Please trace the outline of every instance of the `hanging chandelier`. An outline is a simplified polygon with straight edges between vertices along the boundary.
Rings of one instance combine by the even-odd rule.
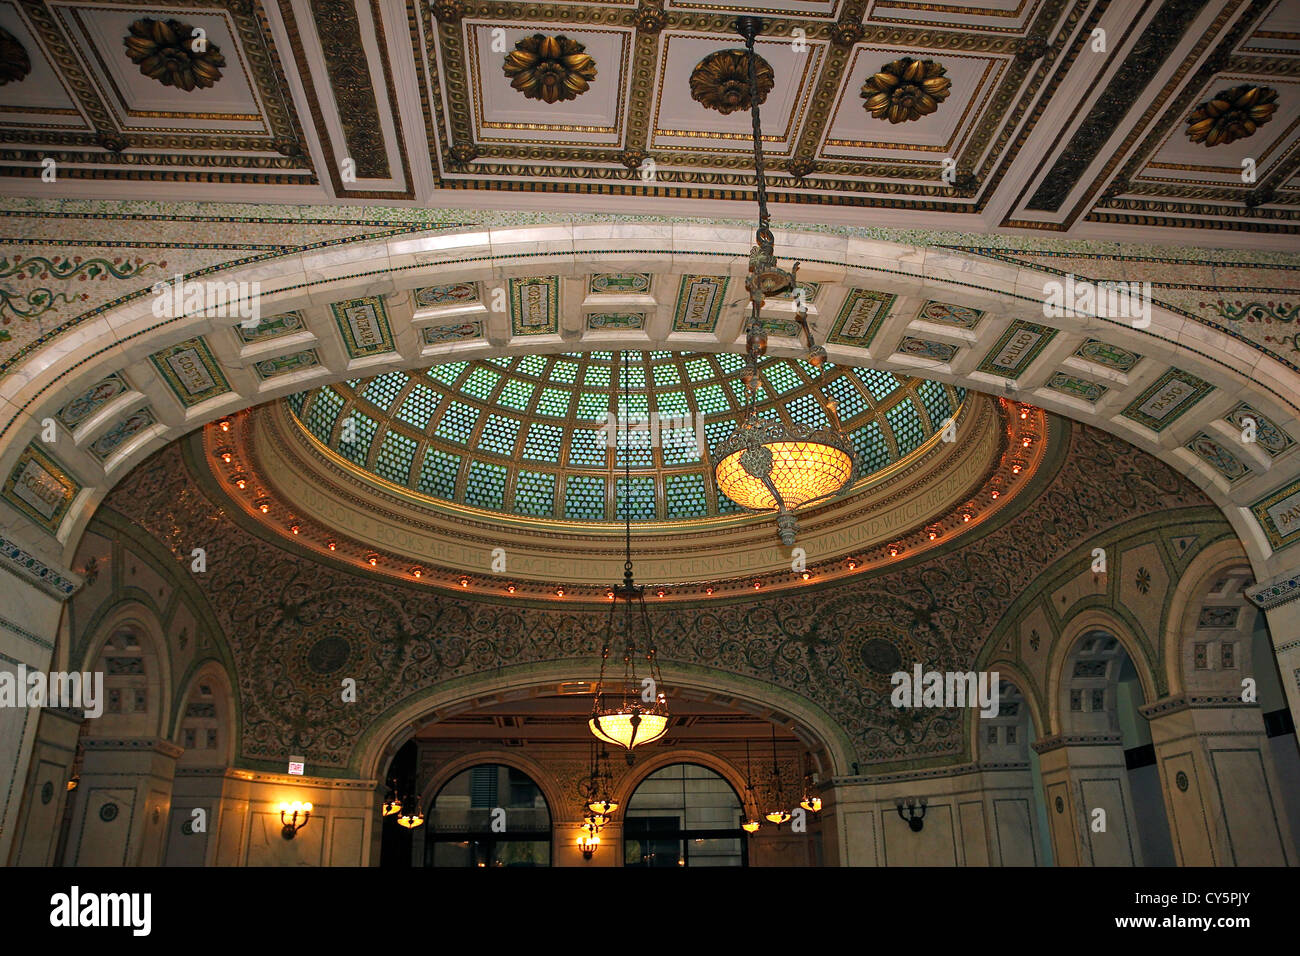
[[[625,748],[628,765],[632,764],[634,748],[659,740],[667,732],[669,715],[665,694],[660,689],[663,683],[656,657],[643,588],[634,584],[630,539],[631,502],[625,502],[625,562],[623,583],[612,589],[613,597],[603,643],[600,676],[594,696],[589,728],[600,741]],[[616,622],[620,619],[622,624],[624,646],[622,679],[607,685],[606,670],[615,634]],[[624,489],[630,489],[630,455],[625,447],[627,427],[623,427],[620,438],[624,462]],[[644,678],[638,675],[638,658],[642,657],[636,637],[638,624],[644,633],[646,672]],[[623,408],[624,416],[628,407],[628,379],[624,371],[620,352],[619,373],[623,378],[624,399]]]
[[[802,795],[799,806],[811,813],[815,814],[820,813],[822,806],[822,800],[815,787],[811,767],[811,758],[810,754],[805,754],[805,770]]]
[[[742,830],[751,835],[760,829],[760,823],[754,810],[757,802],[752,781],[752,767],[750,757],[750,743],[747,737],[746,742],[746,780],[744,804],[744,810],[745,818],[741,824]]]
[[[596,753],[596,743],[593,739],[591,749],[588,779],[582,788],[582,807],[583,821],[579,828],[577,845],[585,860],[590,860],[600,844],[599,833],[610,820],[612,814],[618,805],[611,797],[612,774],[608,772],[607,754],[602,747],[600,757],[605,759],[603,774],[601,769],[602,765]]]
[[[414,829],[424,824],[424,816],[421,811],[419,798],[412,796],[408,796],[402,802],[397,820],[398,824],[408,829]]]
[[[593,763],[588,789],[588,800],[587,807],[592,813],[608,817],[620,806],[612,797],[612,773],[608,767],[608,751],[602,747],[599,756]]]
[[[792,815],[787,805],[784,785],[781,778],[777,757],[775,730],[775,725],[772,725],[772,764],[770,781],[766,797],[766,805],[768,809],[764,815],[767,820],[779,826],[790,820]]]
[[[764,24],[759,17],[738,17],[735,28],[745,41],[758,208],[758,224],[745,284],[751,309],[746,326],[746,362],[740,375],[748,396],[745,416],[735,432],[715,448],[712,456],[718,489],[738,505],[754,512],[776,512],[780,540],[788,547],[795,543],[797,510],[846,492],[856,478],[857,466],[854,448],[842,429],[835,402],[823,393],[826,351],[813,340],[804,297],[796,294],[796,319],[806,343],[806,361],[818,371],[818,387],[814,392],[825,413],[830,428],[816,428],[757,415],[758,359],[766,354],[767,336],[760,317],[766,298],[796,288],[797,263],[789,272],[779,267],[768,213],[759,105],[761,100],[754,43]]]

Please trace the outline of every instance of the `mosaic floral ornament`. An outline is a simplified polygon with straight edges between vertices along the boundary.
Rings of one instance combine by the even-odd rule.
[[[54,256],[51,260],[41,256],[23,257],[20,253],[0,258],[0,280],[30,281],[41,280],[77,280],[81,281],[131,278],[156,265],[165,269],[166,263],[147,263],[138,257],[133,261],[117,257],[113,259]],[[86,292],[71,296],[62,291],[56,292],[47,285],[25,291],[6,285],[0,285],[0,324],[9,325],[13,319],[34,319],[60,304],[67,304],[88,299]],[[10,341],[8,333],[0,332],[0,341]]]
[[[163,20],[143,18],[132,23],[124,42],[128,57],[139,66],[142,73],[166,86],[173,86],[188,92],[200,87],[210,89],[221,77],[220,68],[227,64],[217,45],[195,36],[195,28],[173,19]]]
[[[1245,84],[1217,93],[1213,98],[1197,107],[1185,121],[1189,124],[1186,133],[1193,143],[1203,143],[1208,147],[1227,144],[1253,135],[1257,128],[1270,120],[1276,109],[1277,91],[1267,87]]]
[[[746,50],[735,49],[714,52],[698,63],[690,76],[691,97],[705,107],[727,115],[736,111],[748,111],[751,107],[748,77],[749,55]],[[768,62],[755,53],[755,74],[759,105],[763,105],[774,86],[774,71]]]
[[[905,57],[887,64],[864,83],[861,93],[865,100],[864,108],[876,118],[886,118],[893,124],[917,120],[936,111],[939,103],[948,97],[951,87],[945,68],[931,60],[923,61]]]
[[[0,85],[20,81],[30,73],[31,63],[27,53],[17,38],[7,31],[0,27]]]
[[[538,99],[550,104],[575,98],[588,90],[590,81],[598,74],[594,59],[586,53],[584,45],[563,35],[549,36],[535,34],[516,42],[516,49],[506,56],[503,66],[504,74],[511,79],[511,86],[531,99]]]

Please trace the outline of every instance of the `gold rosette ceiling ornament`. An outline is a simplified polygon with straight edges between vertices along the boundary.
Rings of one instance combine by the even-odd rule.
[[[748,76],[749,50],[720,50],[710,54],[697,64],[690,77],[691,97],[707,108],[716,110],[723,115],[751,109],[751,101]],[[769,63],[760,56],[753,53],[758,104],[764,103],[774,86],[774,72]]]
[[[1258,127],[1269,121],[1276,110],[1277,90],[1246,84],[1219,92],[1213,98],[1197,107],[1187,119],[1187,135],[1193,143],[1203,143],[1208,147],[1227,144],[1253,135]]]
[[[864,83],[861,94],[865,100],[864,107],[873,117],[886,119],[893,124],[917,120],[936,111],[940,102],[947,98],[951,89],[951,82],[946,76],[944,67],[932,61],[904,57],[886,64]]]
[[[31,64],[29,56],[17,38],[4,29],[0,27],[0,85],[20,81],[26,77],[31,71]]]
[[[220,68],[227,64],[219,48],[193,27],[173,19],[161,20],[143,18],[132,23],[124,42],[127,55],[140,69],[143,74],[167,86],[173,86],[188,92],[200,88],[211,88],[222,76]]]
[[[549,104],[572,99],[587,91],[597,72],[595,60],[586,53],[584,45],[563,35],[548,36],[535,34],[515,42],[515,50],[505,56],[503,71],[511,81],[511,86],[528,98],[541,100]]]

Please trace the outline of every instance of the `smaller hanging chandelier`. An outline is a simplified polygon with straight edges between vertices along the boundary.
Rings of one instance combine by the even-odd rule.
[[[779,826],[791,819],[791,813],[786,807],[787,802],[783,783],[781,779],[777,756],[775,732],[775,725],[772,725],[772,754],[773,760],[770,781],[766,796],[766,806],[769,808],[764,815],[767,820]]]
[[[582,805],[583,821],[579,828],[577,845],[585,860],[590,860],[600,844],[599,833],[610,820],[613,809],[617,806],[608,796],[609,791],[601,778],[599,761],[596,752],[596,743],[592,740],[591,755],[588,778],[582,789]]]
[[[807,346],[806,359],[818,372],[818,387],[813,393],[825,413],[830,428],[815,428],[799,423],[757,416],[758,361],[767,351],[767,335],[760,316],[767,297],[796,288],[797,264],[788,272],[778,266],[768,212],[756,70],[758,59],[753,42],[764,26],[761,18],[741,16],[735,26],[746,42],[745,58],[748,75],[757,199],[759,210],[756,243],[751,251],[746,285],[751,312],[746,325],[746,363],[739,375],[747,393],[747,409],[740,425],[712,453],[715,477],[719,490],[742,508],[756,512],[776,512],[779,538],[788,547],[794,544],[797,527],[795,511],[841,494],[851,487],[857,475],[857,459],[852,443],[843,432],[835,401],[824,394],[824,367],[828,353],[814,342],[803,295],[796,295],[796,317]]]
[[[746,738],[746,780],[744,805],[745,818],[740,827],[747,833],[751,835],[760,829],[760,823],[754,810],[757,802],[752,781],[752,767],[750,757],[750,741]]]
[[[809,754],[805,754],[805,772],[803,780],[803,786],[802,797],[799,804],[802,808],[811,813],[820,813],[822,806],[822,800],[815,787],[811,770],[811,760]]]
[[[589,798],[587,806],[592,813],[608,817],[620,806],[612,797],[612,774],[609,768],[608,751],[602,747],[597,762],[593,762],[588,794]]]
[[[623,583],[615,587],[603,644],[600,675],[594,696],[589,728],[600,741],[627,749],[627,764],[632,765],[635,747],[652,743],[664,736],[668,728],[669,714],[661,673],[658,666],[644,593],[645,588],[634,583],[630,539],[631,508],[629,502],[625,508],[625,562]],[[623,678],[607,686],[606,669],[615,634],[616,620],[621,618],[624,639]],[[624,395],[623,409],[625,415],[628,407],[628,378],[623,372],[620,352],[619,373],[623,375]],[[630,488],[630,457],[624,448],[625,488]],[[644,635],[645,655],[639,650],[636,635],[638,625]],[[638,675],[637,662],[643,655],[646,662],[646,676]],[[621,437],[626,442],[626,428]]]
[[[401,802],[397,795],[395,781],[390,781],[388,790],[385,797],[382,807],[382,816],[386,817],[398,813],[401,809]]]
[[[401,809],[397,819],[398,824],[408,829],[414,829],[424,824],[424,816],[421,811],[420,802],[417,797],[409,795],[401,802]]]

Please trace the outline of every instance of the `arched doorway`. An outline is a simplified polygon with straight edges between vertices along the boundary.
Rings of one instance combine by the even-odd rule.
[[[464,769],[440,787],[427,813],[423,858],[424,866],[447,868],[544,867],[551,865],[551,811],[541,788],[527,773],[515,767],[497,763],[483,763]]]
[[[712,769],[694,763],[674,763],[652,772],[638,784],[629,801],[624,828],[623,865],[630,867],[728,867],[748,865],[747,835],[740,828],[743,812],[741,799],[726,779]]]
[[[1138,666],[1117,634],[1107,627],[1089,627],[1072,642],[1060,679],[1060,726],[1067,739],[1080,745],[1068,750],[1073,781],[1067,795],[1059,782],[1048,781],[1048,794],[1057,818],[1065,816],[1063,808],[1069,805],[1082,839],[1083,863],[1095,865],[1174,865],[1174,856],[1169,823],[1147,717],[1139,711],[1148,701]],[[1058,838],[1055,849],[1060,853],[1063,845]]]

